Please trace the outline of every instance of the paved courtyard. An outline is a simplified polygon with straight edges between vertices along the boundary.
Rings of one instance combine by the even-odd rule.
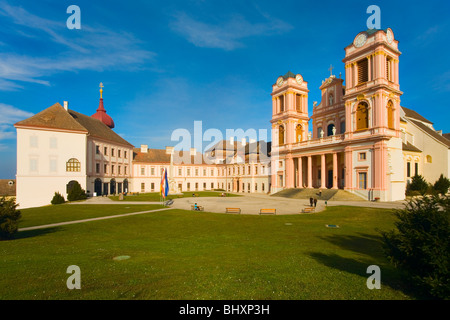
[[[260,209],[276,209],[277,214],[301,214],[303,209],[309,207],[309,200],[292,199],[279,197],[272,197],[267,195],[247,194],[242,194],[242,197],[187,197],[176,199],[170,207],[178,209],[191,210],[191,206],[196,203],[204,208],[206,212],[225,213],[226,208],[240,208],[242,214],[250,214],[255,215],[259,214]],[[397,202],[379,202],[357,201],[327,201],[327,206],[352,206],[382,208],[403,208],[405,202],[401,201]],[[126,201],[114,201],[106,197],[89,198],[86,202],[78,202],[72,204],[84,204],[88,203],[97,204],[157,204],[160,202]],[[325,207],[325,201],[318,201],[316,211],[317,212],[323,211]]]

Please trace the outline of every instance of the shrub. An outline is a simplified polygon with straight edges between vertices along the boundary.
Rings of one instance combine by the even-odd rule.
[[[410,191],[419,191],[421,195],[425,195],[429,189],[429,186],[425,179],[420,175],[418,175],[416,174],[412,179],[411,183],[408,186],[407,190]]]
[[[61,204],[65,203],[65,199],[64,198],[59,192],[55,192],[55,194],[52,200],[51,199],[51,204],[54,205]]]
[[[450,222],[450,197],[445,197],[427,196],[422,198],[409,201],[404,209],[396,211],[395,216],[399,219],[395,223],[396,229],[389,232],[382,232],[384,252],[395,266],[405,271],[413,283],[418,285],[428,293],[437,298],[446,299],[450,298]]]
[[[75,181],[75,182],[69,192],[67,197],[68,201],[84,200],[88,198],[87,197],[85,190],[82,189],[80,184],[79,183]]]
[[[444,174],[441,174],[439,179],[435,182],[434,186],[434,190],[439,193],[443,195],[447,194],[448,191],[450,187],[450,180],[447,178],[442,175]]]
[[[18,229],[18,223],[21,217],[21,212],[18,210],[16,210],[17,205],[14,199],[7,200],[5,196],[0,199],[0,239],[8,239],[12,238]]]

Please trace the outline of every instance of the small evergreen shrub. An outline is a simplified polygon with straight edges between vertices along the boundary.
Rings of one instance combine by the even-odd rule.
[[[68,201],[72,201],[83,200],[87,199],[87,195],[84,189],[82,189],[80,184],[79,183],[75,181],[75,182],[70,190],[67,197]]]
[[[53,205],[62,204],[66,202],[64,198],[59,192],[55,192],[55,194],[52,200],[51,199],[51,204]]]
[[[416,174],[412,179],[411,183],[408,185],[407,190],[408,191],[416,191],[420,192],[421,195],[425,195],[429,189],[429,186],[425,179],[424,180],[423,176],[419,175]]]
[[[447,178],[442,175],[444,174],[441,174],[439,179],[435,182],[434,186],[434,190],[440,194],[443,195],[447,194],[448,191],[450,187],[450,180]]]
[[[5,196],[0,199],[0,240],[11,239],[18,230],[18,223],[21,218],[21,212],[18,210],[16,210],[17,205],[14,199],[7,200]]]
[[[388,232],[382,232],[383,240],[383,247],[386,255],[395,266],[405,271],[409,276],[411,283],[416,284],[432,296],[442,299],[450,299],[450,201],[450,197],[426,196],[425,197],[409,201],[404,209],[396,211],[395,215],[398,219],[395,223],[396,229]]]

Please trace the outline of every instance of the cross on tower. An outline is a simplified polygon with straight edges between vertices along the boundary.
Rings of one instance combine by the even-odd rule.
[[[330,69],[328,69],[330,72],[330,76],[332,76],[332,70],[334,69],[332,65],[330,65]]]

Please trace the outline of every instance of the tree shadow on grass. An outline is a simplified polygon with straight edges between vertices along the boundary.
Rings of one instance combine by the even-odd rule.
[[[11,240],[16,240],[28,238],[36,237],[57,232],[62,230],[62,228],[60,227],[51,227],[47,228],[39,229],[23,231],[18,231]]]
[[[310,252],[309,255],[315,260],[328,267],[360,276],[367,279],[372,274],[367,272],[367,268],[372,265],[376,265],[380,267],[381,271],[381,285],[388,286],[395,290],[401,291],[407,295],[417,299],[426,299],[412,284],[408,282],[405,275],[402,271],[397,269],[389,263],[388,259],[384,256],[382,246],[382,237],[378,235],[366,234],[360,233],[356,235],[333,235],[320,238],[346,251],[357,253],[359,258],[347,258],[334,253],[332,254],[326,254],[319,252]],[[365,287],[365,280],[363,286]]]

